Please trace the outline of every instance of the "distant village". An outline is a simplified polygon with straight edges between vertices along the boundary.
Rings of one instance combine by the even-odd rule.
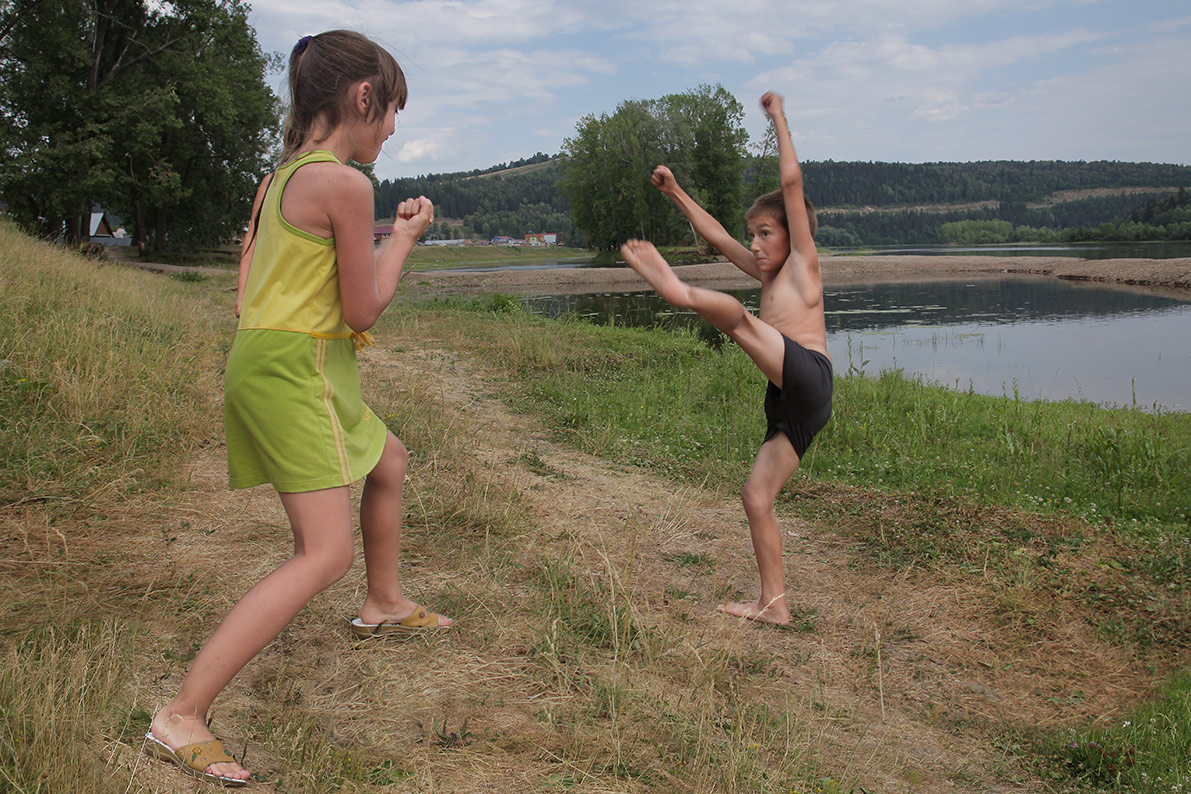
[[[499,236],[488,239],[459,238],[453,239],[441,239],[433,235],[429,235],[417,244],[429,246],[463,246],[470,245],[479,246],[534,247],[558,245],[558,233],[541,233],[528,233],[522,238]],[[131,238],[123,227],[122,218],[106,212],[97,206],[90,216],[89,231],[89,242],[107,246],[128,246],[131,242]],[[374,225],[374,241],[378,245],[392,235],[393,223]],[[0,206],[1,213],[7,206]]]
[[[417,244],[428,246],[463,246],[468,245],[517,247],[526,246],[537,247],[558,245],[558,233],[528,233],[522,238],[516,238],[508,236],[497,236],[490,239],[473,239],[467,238],[441,239],[432,235],[422,240]],[[380,224],[374,227],[374,240],[378,245],[390,237],[393,231],[393,224]]]

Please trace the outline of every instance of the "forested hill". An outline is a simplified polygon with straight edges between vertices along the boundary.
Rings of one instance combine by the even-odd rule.
[[[955,235],[996,222],[1000,239],[1020,228],[1051,233],[1079,228],[1069,236],[1080,240],[1104,224],[1139,226],[1159,220],[1173,227],[1177,239],[1179,222],[1189,224],[1182,240],[1191,235],[1191,210],[1184,193],[1175,199],[1177,189],[1191,186],[1191,166],[1110,161],[985,161],[965,163],[928,163],[838,162],[829,160],[804,162],[807,193],[821,209],[824,232],[819,241],[828,245],[976,241]],[[432,229],[439,236],[491,237],[500,234],[519,236],[532,231],[557,232],[567,243],[583,244],[583,236],[571,220],[568,199],[557,189],[565,166],[560,158],[539,153],[533,157],[481,170],[382,181],[377,188],[377,218],[392,218],[400,199],[425,194],[435,202],[439,218],[462,219],[462,227]],[[776,188],[776,164],[753,161],[743,174],[747,190]],[[1156,216],[1153,207],[1164,198],[1172,205]],[[1019,239],[1041,239],[1038,234],[1019,235]]]
[[[1191,186],[1191,166],[1105,161],[1084,162],[1064,161],[986,161],[963,163],[935,163],[913,164],[873,162],[838,162],[828,161],[804,163],[807,193],[817,205],[825,207],[902,206],[961,204],[985,201],[1042,202],[1063,191],[1084,191],[1093,189],[1160,188]]]
[[[555,187],[560,178],[559,158],[539,153],[532,157],[482,170],[431,175],[380,182],[376,190],[376,214],[378,219],[394,217],[397,204],[405,198],[425,195],[434,202],[438,219],[462,219],[462,227],[444,228],[441,221],[430,233],[445,238],[459,236],[489,238],[499,235],[522,237],[529,232],[554,232],[567,242],[578,241],[570,216],[569,203]]]

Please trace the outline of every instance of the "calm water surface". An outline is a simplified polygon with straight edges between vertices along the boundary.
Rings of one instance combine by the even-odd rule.
[[[857,372],[873,375],[894,367],[950,387],[990,394],[1053,400],[1072,398],[1104,404],[1191,411],[1191,301],[1138,289],[1118,289],[1041,277],[1009,277],[960,281],[858,285],[830,288],[825,293],[829,350],[838,373]],[[707,327],[693,313],[678,313],[650,292],[530,297],[522,300],[527,309],[550,316],[574,313],[598,324]],[[760,299],[758,289],[732,293],[754,312]]]
[[[1000,256],[1064,256],[1088,259],[1132,258],[1161,259],[1191,257],[1191,241],[1102,242],[1041,244],[1015,244],[972,246],[964,247],[940,245],[906,246],[882,246],[836,249],[836,254],[921,255],[977,255]]]
[[[884,255],[971,255],[1006,256],[1065,256],[1090,259],[1125,258],[1146,258],[1157,259],[1191,257],[1191,241],[1148,241],[1144,242],[1110,242],[1042,245],[999,245],[960,247],[939,245],[929,246],[878,246],[853,249],[843,248],[835,249],[835,255],[869,254]],[[595,264],[591,258],[574,258],[516,263],[503,262],[470,266],[436,265],[421,265],[420,270],[447,269],[458,272],[485,272],[503,270],[537,270],[541,269],[623,267],[622,263]]]

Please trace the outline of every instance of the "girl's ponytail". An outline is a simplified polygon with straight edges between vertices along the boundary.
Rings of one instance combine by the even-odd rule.
[[[342,120],[347,106],[346,93],[354,85],[362,81],[371,82],[374,96],[384,99],[370,108],[367,120],[371,120],[394,104],[399,111],[404,107],[408,92],[403,72],[393,57],[384,49],[361,34],[344,30],[334,30],[311,36],[302,36],[290,53],[288,75],[290,101],[283,129],[283,151],[281,162],[286,163],[308,139],[317,134],[316,142],[324,139]]]

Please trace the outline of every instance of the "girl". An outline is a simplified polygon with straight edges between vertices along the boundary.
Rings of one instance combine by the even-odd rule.
[[[277,635],[315,595],[345,575],[355,558],[349,484],[366,475],[360,513],[368,588],[353,630],[356,635],[446,628],[453,621],[426,610],[404,596],[398,576],[401,503],[408,451],[362,402],[355,348],[372,342],[367,333],[393,298],[408,254],[433,219],[433,207],[426,197],[402,201],[390,241],[374,253],[372,183],[346,162],[372,163],[395,128],[396,112],[404,107],[408,91],[402,71],[390,54],[365,37],[345,30],[301,38],[290,55],[289,74],[291,97],[281,167],[263,182],[254,202],[254,228],[243,249],[236,307],[240,322],[225,372],[225,414],[230,485],[240,489],[270,481],[279,493],[294,534],[294,555],[244,594],[196,657],[178,695],[155,714],[145,743],[149,751],[201,779],[241,787],[250,776],[208,731],[206,716],[215,697],[245,665]]]

